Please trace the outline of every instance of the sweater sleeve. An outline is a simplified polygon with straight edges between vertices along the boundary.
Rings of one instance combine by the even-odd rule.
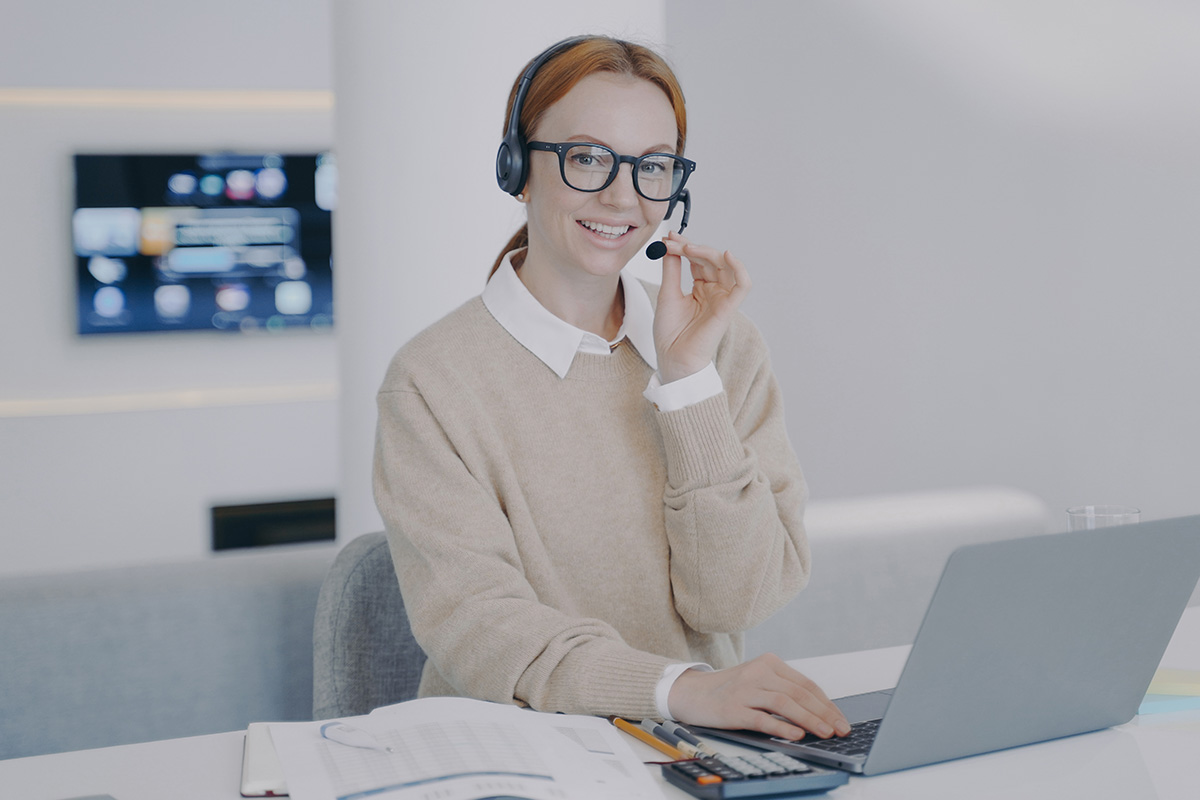
[[[672,660],[629,647],[612,626],[598,619],[572,617],[542,603],[526,576],[505,511],[485,476],[471,474],[458,450],[472,445],[471,441],[455,442],[418,391],[382,391],[378,397],[378,421],[374,473],[375,499],[385,522],[402,592],[415,636],[440,676],[460,694],[493,701],[526,704],[542,711],[655,717],[654,691],[664,668]]]
[[[725,385],[724,393],[688,407],[658,414],[667,461],[667,483],[664,493],[664,510],[671,551],[670,575],[678,613],[695,630],[707,633],[734,633],[759,625],[805,586],[811,566],[803,516],[808,490],[786,432],[781,395],[760,333],[741,316],[716,359]]]

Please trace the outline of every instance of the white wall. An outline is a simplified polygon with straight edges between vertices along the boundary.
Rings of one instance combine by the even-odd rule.
[[[374,393],[388,355],[412,333],[479,289],[486,265],[521,217],[490,180],[506,86],[529,55],[558,37],[599,25],[616,33],[663,40],[684,81],[691,113],[696,207],[690,233],[744,255],[757,281],[747,309],[768,335],[786,394],[792,434],[817,497],[996,481],[1030,489],[1056,506],[1095,500],[1140,503],[1150,517],[1195,512],[1197,398],[1199,192],[1196,19],[1193,5],[1167,2],[990,0],[969,4],[848,0],[622,3],[597,16],[591,4],[406,3],[312,0],[209,0],[197,4],[22,0],[6,4],[0,26],[0,98],[8,87],[267,90],[303,102],[331,89],[330,26],[339,37],[339,143],[350,168],[382,150],[381,173],[403,177],[383,205],[369,183],[346,187],[365,224],[416,243],[416,258],[401,258],[390,245],[356,248],[339,218],[339,335],[232,340],[209,335],[81,341],[70,332],[69,155],[78,146],[323,146],[335,138],[329,111],[185,111],[41,107],[0,102],[0,277],[5,281],[0,326],[0,573],[189,556],[205,551],[210,504],[339,493],[346,536],[377,526],[368,483]],[[474,147],[454,199],[404,177],[422,165],[397,160],[423,151],[388,146],[391,134],[422,147],[440,135]],[[64,398],[96,411],[114,396],[131,411],[102,414],[61,413]],[[458,72],[419,74],[420,62],[442,64],[453,53]],[[408,92],[423,113],[406,117],[397,88]]]
[[[202,4],[111,2],[33,2],[6,3],[0,35],[0,282],[0,575],[198,556],[209,550],[211,505],[334,495],[336,488],[336,337],[326,334],[243,337],[203,334],[80,338],[73,333],[73,260],[70,247],[71,153],[78,151],[183,151],[215,149],[319,149],[332,145],[327,3],[322,0],[210,0]],[[246,99],[279,106],[238,108]],[[60,90],[89,89],[72,98]]]
[[[1056,508],[1093,501],[1141,505],[1147,518],[1200,512],[1198,460],[1200,295],[1200,47],[1200,8],[1174,2],[991,0],[962,4],[915,0],[899,4],[857,0],[764,0],[751,6],[709,0],[668,0],[668,38],[690,102],[689,155],[696,160],[692,233],[743,255],[757,283],[747,309],[767,334],[788,404],[790,430],[816,497],[996,482],[1030,489]]]

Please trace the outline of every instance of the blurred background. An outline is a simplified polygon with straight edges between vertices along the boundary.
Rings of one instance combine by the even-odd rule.
[[[756,283],[745,309],[765,333],[787,404],[789,430],[816,498],[994,483],[1032,490],[1054,508],[1093,502],[1138,505],[1147,519],[1198,512],[1200,297],[1200,6],[1176,0],[978,0],[971,2],[616,0],[603,6],[571,1],[208,0],[201,4],[16,0],[0,16],[0,575],[194,558],[212,552],[215,508],[336,498],[339,539],[381,528],[369,492],[375,392],[391,354],[413,334],[481,290],[490,263],[521,219],[520,206],[497,189],[491,172],[508,89],[525,62],[553,41],[581,32],[608,33],[653,44],[674,64],[687,94],[694,205],[688,236],[738,253]],[[73,155],[80,153],[210,153],[333,153],[338,175],[333,227],[334,326],[79,335]]]

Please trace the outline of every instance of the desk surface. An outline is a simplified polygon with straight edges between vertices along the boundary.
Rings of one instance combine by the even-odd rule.
[[[827,795],[831,798],[931,798],[987,800],[994,798],[1150,798],[1195,800],[1198,782],[1193,762],[1200,747],[1200,710],[1138,717],[1129,723],[1107,730],[872,778],[853,777],[850,783]],[[25,800],[55,800],[108,793],[118,800],[234,800],[238,799],[243,731],[222,734],[0,761],[0,795]],[[834,697],[894,686],[909,648],[901,647],[806,659],[792,662]],[[1163,666],[1200,669],[1200,607],[1188,608],[1162,661]],[[663,786],[667,798],[689,797],[672,786]],[[646,760],[658,758],[657,752],[644,747]]]

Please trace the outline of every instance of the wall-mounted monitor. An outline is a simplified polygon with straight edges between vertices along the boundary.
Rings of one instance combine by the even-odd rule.
[[[332,154],[213,153],[209,154],[81,154],[75,156],[75,207],[71,224],[77,283],[78,333],[83,334],[176,331],[274,332],[302,328],[328,329],[333,323],[331,213],[335,205],[336,169]]]

